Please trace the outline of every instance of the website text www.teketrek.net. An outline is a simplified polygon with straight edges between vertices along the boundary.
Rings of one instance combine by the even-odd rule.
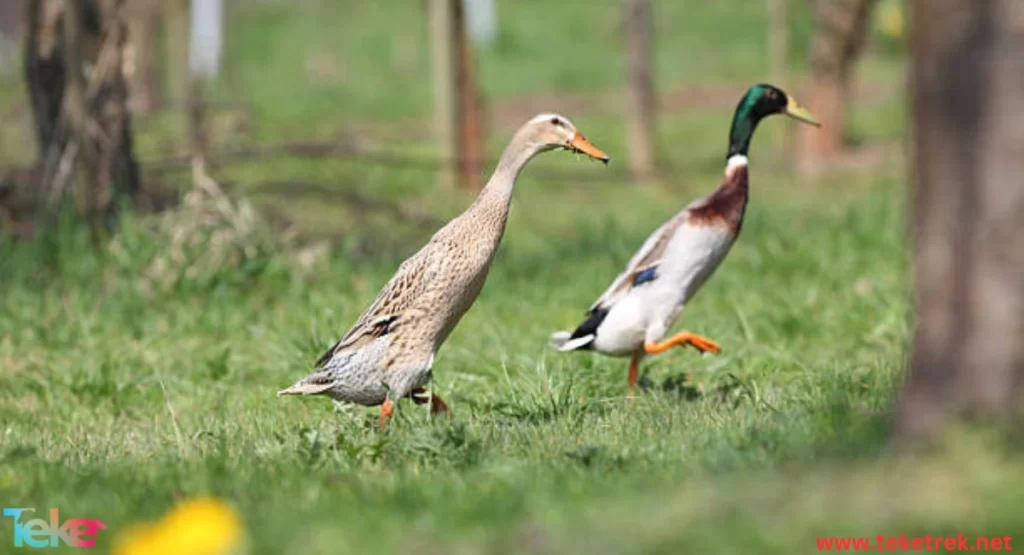
[[[955,536],[909,536],[900,532],[899,536],[851,537],[816,537],[818,551],[986,551],[1012,551],[1012,537],[1008,535],[998,536],[969,536],[959,533]]]

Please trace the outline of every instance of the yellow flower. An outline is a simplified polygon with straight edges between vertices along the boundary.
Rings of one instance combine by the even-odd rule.
[[[879,14],[879,26],[883,33],[894,38],[902,38],[905,26],[903,10],[900,2],[890,1],[882,5]]]
[[[214,498],[196,498],[177,505],[157,523],[137,524],[119,535],[112,551],[113,555],[165,555],[180,554],[201,555],[237,555],[242,553],[245,547],[244,531],[241,519],[233,509],[223,502]]]

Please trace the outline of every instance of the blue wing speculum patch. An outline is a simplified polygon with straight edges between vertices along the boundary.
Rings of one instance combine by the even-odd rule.
[[[652,266],[641,271],[635,274],[633,281],[633,287],[655,280],[657,276],[656,271],[658,266]]]

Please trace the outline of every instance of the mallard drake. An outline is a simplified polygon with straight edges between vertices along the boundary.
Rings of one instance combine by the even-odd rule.
[[[631,357],[628,374],[630,393],[635,390],[640,362],[645,355],[661,353],[673,347],[690,345],[702,352],[718,353],[721,347],[710,339],[685,331],[664,339],[685,306],[712,274],[727,254],[740,233],[748,200],[748,150],[753,132],[761,119],[774,114],[784,114],[813,125],[821,126],[810,113],[779,88],[764,83],[750,88],[739,102],[732,120],[724,179],[714,192],[693,202],[651,234],[623,271],[590,308],[586,318],[573,332],[561,331],[552,334],[551,343],[558,351],[594,350],[607,355]]]
[[[566,117],[555,114],[540,114],[520,127],[501,156],[493,175],[469,208],[438,231],[427,244],[403,263],[348,332],[317,361],[317,370],[277,395],[326,395],[338,400],[369,406],[381,405],[381,426],[385,425],[392,415],[395,402],[409,395],[417,404],[430,403],[431,413],[449,412],[446,404],[434,394],[426,395],[424,387],[430,380],[436,353],[481,291],[505,229],[515,182],[522,169],[538,153],[559,148],[582,153],[607,164],[609,158],[585,138]]]

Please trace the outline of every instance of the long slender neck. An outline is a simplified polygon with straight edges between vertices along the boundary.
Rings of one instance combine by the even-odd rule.
[[[747,201],[749,197],[748,160],[747,154],[752,134],[754,129],[761,118],[745,116],[737,109],[737,114],[734,118],[729,147],[725,172],[725,178],[715,193],[735,200],[731,201],[738,207],[733,216],[733,225],[737,232],[740,228]]]
[[[753,110],[755,102],[754,97],[748,94],[736,109],[732,124],[724,180],[712,196],[714,203],[734,234],[738,235],[741,229],[749,196],[748,161],[747,156],[752,135],[762,117]]]
[[[742,106],[735,112],[730,133],[730,140],[727,155],[727,159],[731,159],[735,155],[747,156],[752,136],[761,118],[756,116]]]
[[[540,152],[541,147],[530,143],[521,136],[516,135],[506,148],[501,156],[494,172],[474,203],[474,205],[503,205],[507,208],[519,174],[532,157]]]
[[[737,105],[732,122],[729,138],[729,146],[726,159],[732,159],[735,155],[747,156],[752,136],[760,120],[767,115],[764,109],[758,107],[762,94],[762,86],[755,86],[750,89]]]

